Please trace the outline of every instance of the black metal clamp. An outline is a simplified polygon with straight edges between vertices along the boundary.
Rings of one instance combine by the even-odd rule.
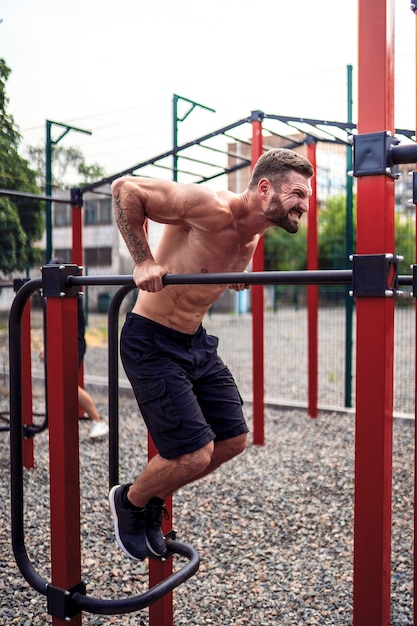
[[[353,289],[349,294],[355,297],[391,297],[403,293],[398,290],[398,265],[399,261],[403,260],[403,257],[395,254],[387,253],[385,254],[375,254],[353,255],[349,258],[353,261],[352,284]]]
[[[417,144],[397,145],[401,142],[389,131],[380,131],[382,132],[368,133],[351,136],[354,149],[353,154],[353,175],[357,177],[376,175],[387,175],[393,178],[399,178],[399,164],[406,164],[417,163]]]

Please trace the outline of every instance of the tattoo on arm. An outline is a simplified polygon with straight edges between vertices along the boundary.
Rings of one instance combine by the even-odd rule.
[[[121,205],[119,192],[116,192],[113,198],[114,200],[114,213],[116,222],[122,236],[125,241],[134,262],[138,265],[150,257],[149,247],[148,247],[144,230],[142,236],[137,232],[137,228],[132,227],[130,221],[127,217]]]

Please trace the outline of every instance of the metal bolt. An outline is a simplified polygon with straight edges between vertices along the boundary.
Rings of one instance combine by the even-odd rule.
[[[393,290],[385,290],[385,296],[388,297],[392,297],[394,294]]]
[[[350,290],[349,292],[349,296],[352,297],[353,297],[354,294],[353,291]]]
[[[65,295],[65,292],[60,292],[59,296],[61,297],[65,297],[66,293]]]

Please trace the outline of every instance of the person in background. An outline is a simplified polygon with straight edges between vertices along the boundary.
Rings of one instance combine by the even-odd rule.
[[[89,437],[93,439],[102,437],[108,434],[108,426],[100,416],[93,400],[85,388],[78,386],[78,403],[93,423],[89,435]],[[78,367],[81,368],[86,350],[85,329],[85,320],[82,297],[80,295],[78,298]]]
[[[107,435],[109,430],[107,424],[100,416],[96,406],[91,396],[84,388],[78,385],[78,401],[79,405],[93,423],[89,435],[91,439],[101,438]],[[83,308],[83,303],[82,296],[79,296],[77,301],[78,307],[78,367],[80,370],[84,358],[87,346],[85,338],[85,318]],[[49,264],[61,264],[66,262],[62,259],[57,257],[52,259]],[[42,349],[39,354],[40,361],[44,361],[44,350]]]

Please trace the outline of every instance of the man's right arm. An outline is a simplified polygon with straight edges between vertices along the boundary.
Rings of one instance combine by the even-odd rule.
[[[155,262],[149,246],[144,226],[146,218],[144,199],[141,197],[140,188],[136,181],[128,179],[118,179],[112,185],[113,204],[115,219],[117,225],[131,255],[134,263],[133,278],[137,287],[144,290],[153,292],[163,289],[162,277],[168,272]]]

